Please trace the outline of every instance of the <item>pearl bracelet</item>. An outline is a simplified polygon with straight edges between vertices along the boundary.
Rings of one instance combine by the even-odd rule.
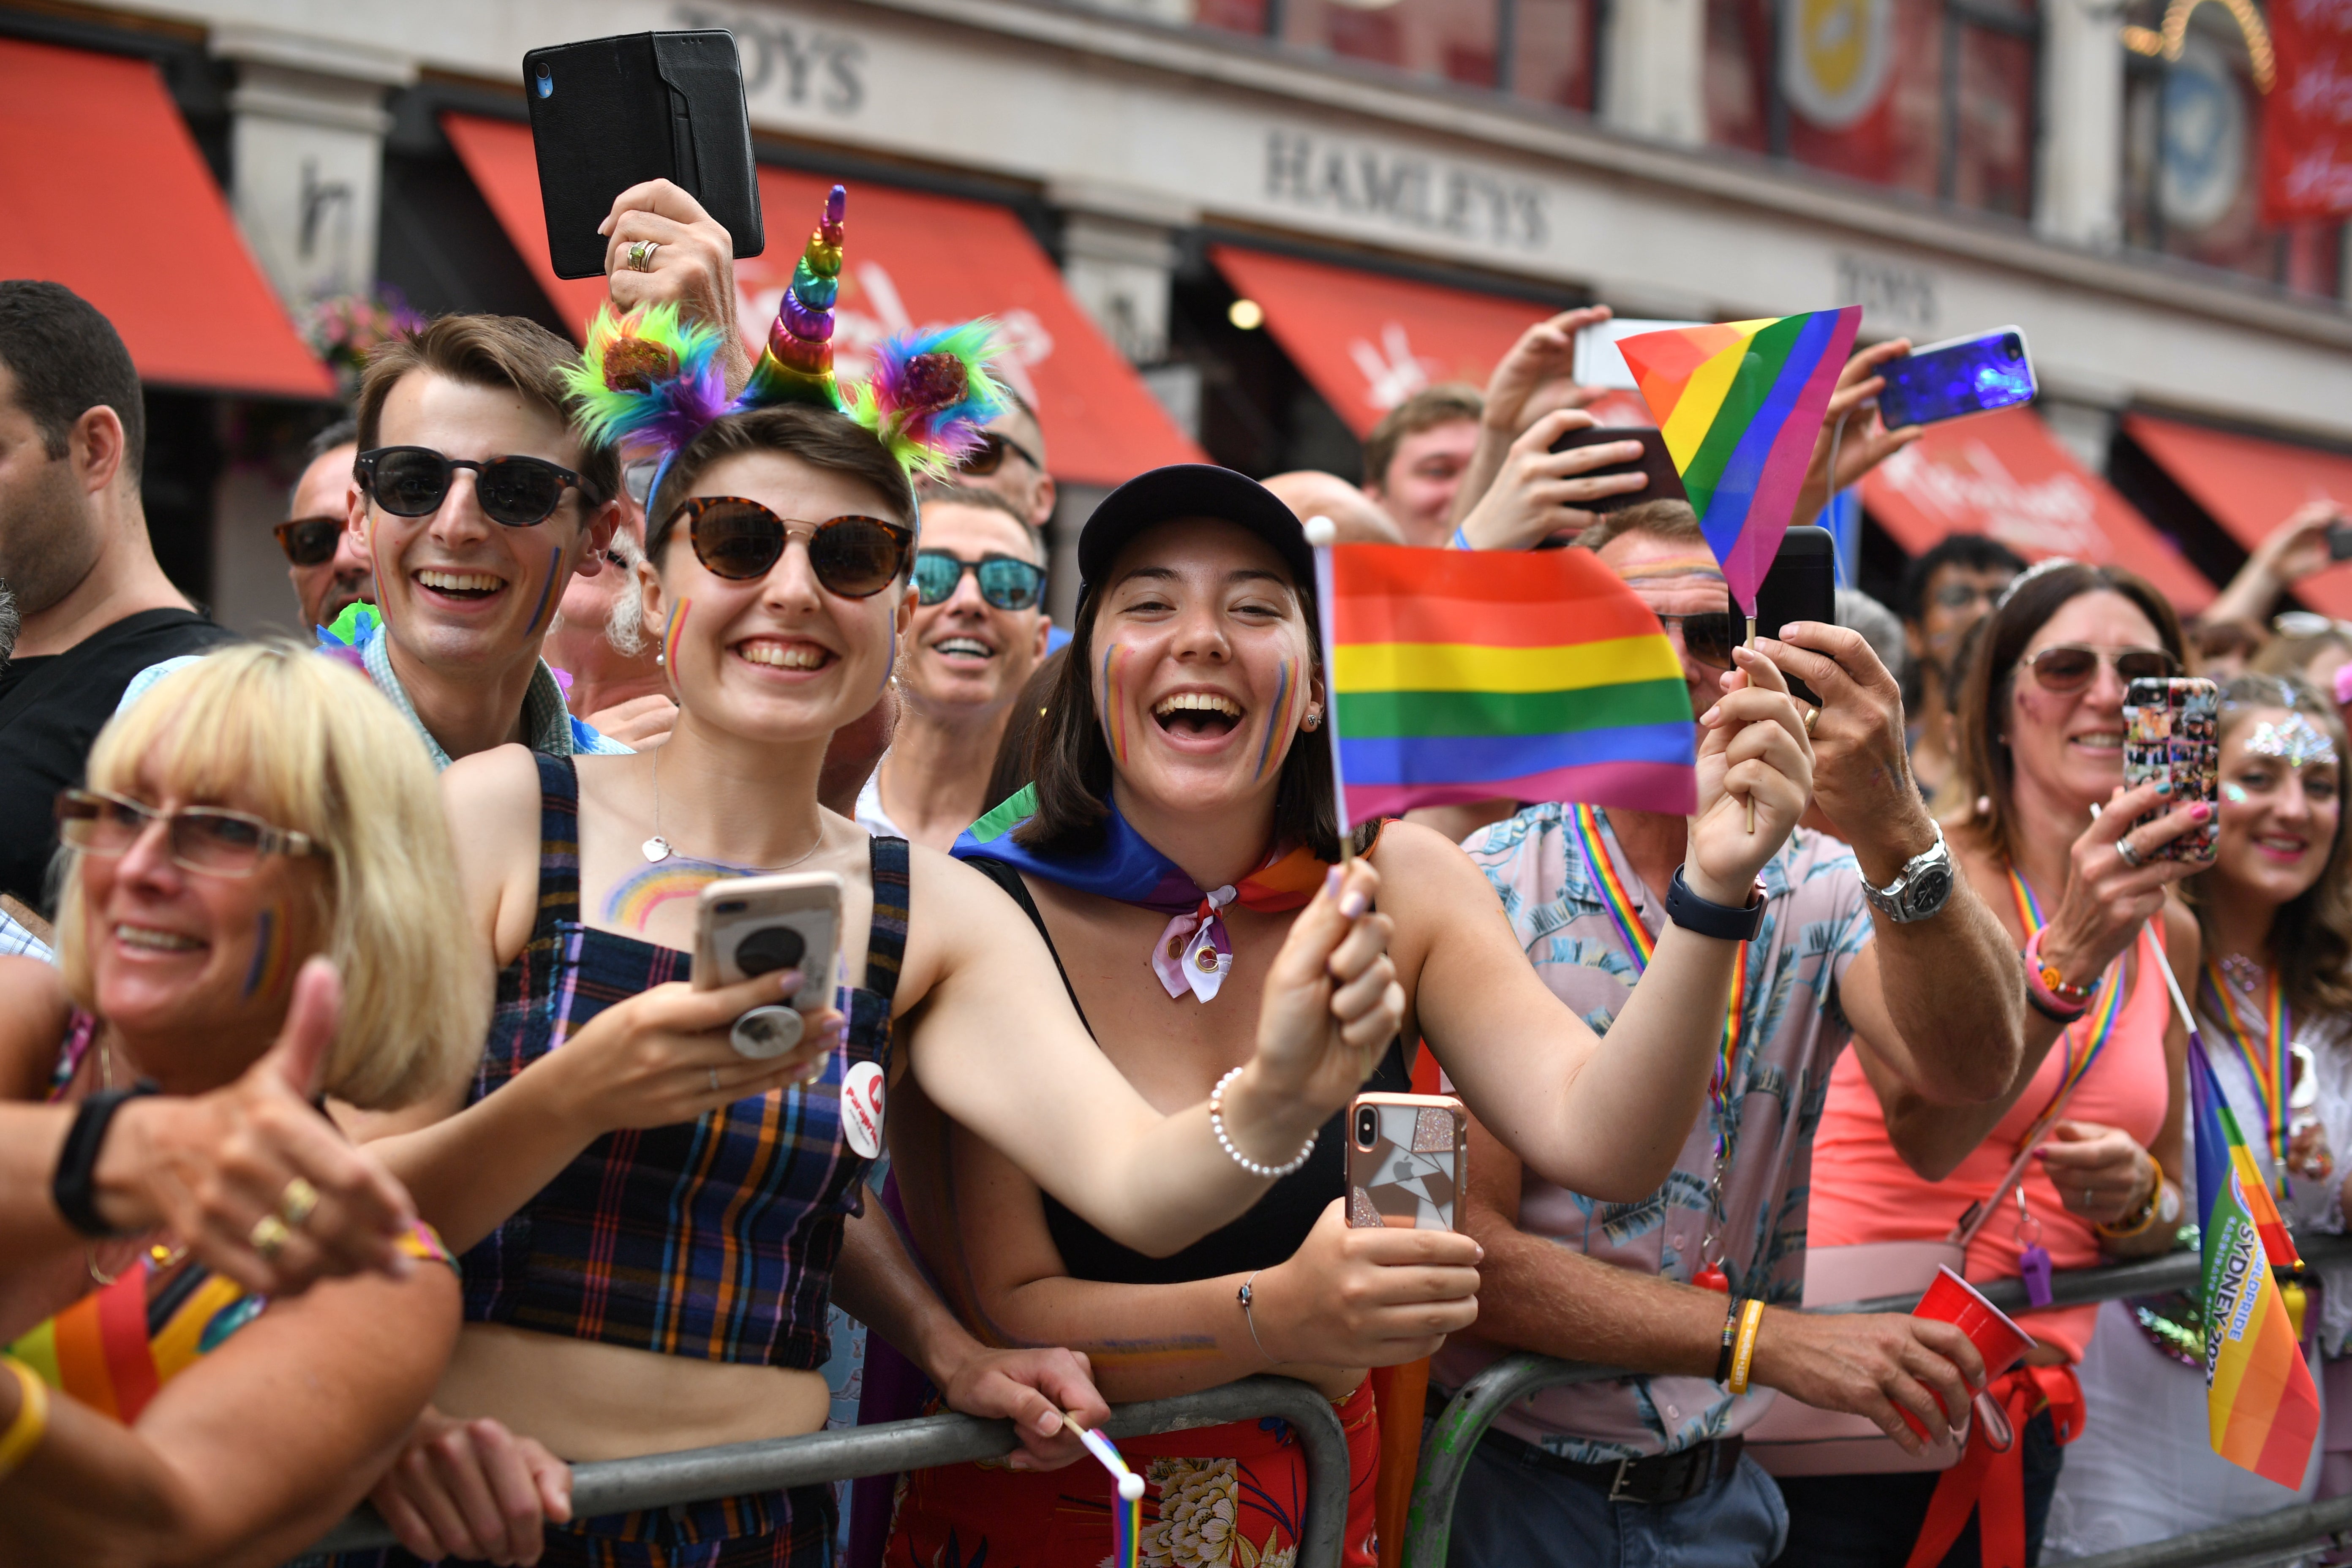
[[[1297,1172],[1305,1164],[1316,1147],[1317,1134],[1312,1131],[1297,1154],[1287,1163],[1279,1166],[1269,1166],[1255,1162],[1240,1152],[1227,1135],[1222,1115],[1222,1099],[1226,1088],[1245,1070],[1237,1066],[1222,1077],[1213,1090],[1208,1101],[1211,1128],[1220,1146],[1233,1161],[1252,1175],[1263,1178],[1279,1179]]]

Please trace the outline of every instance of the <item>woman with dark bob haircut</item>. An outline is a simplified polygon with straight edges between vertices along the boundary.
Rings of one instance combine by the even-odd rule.
[[[1157,1106],[1197,1100],[1250,1058],[1254,1004],[1297,917],[1297,893],[1339,856],[1310,553],[1297,517],[1263,488],[1230,470],[1188,466],[1146,473],[1100,503],[1079,542],[1082,600],[1059,678],[1031,744],[1034,786],[983,818],[955,847],[1021,902],[1058,958],[1071,996],[1109,1061]],[[1366,1369],[1417,1360],[1475,1319],[1478,1244],[1356,1193],[1355,1226],[1342,1200],[1346,1118],[1282,1156],[1282,1179],[1246,1215],[1174,1257],[1148,1257],[1103,1235],[978,1135],[934,1114],[898,1147],[897,1178],[925,1258],[983,1339],[1083,1349],[1108,1398],[1131,1401],[1210,1387],[1270,1370],[1305,1380],[1334,1402],[1349,1438],[1355,1475],[1344,1561],[1374,1562],[1371,1481],[1379,1438]],[[1551,1181],[1612,1201],[1633,1201],[1663,1182],[1700,1107],[1721,1029],[1735,944],[1670,924],[1633,1000],[1602,1040],[1534,973],[1482,872],[1453,844],[1425,827],[1391,820],[1356,832],[1357,861],[1379,868],[1407,1021],[1372,1054],[1370,1089],[1408,1090],[1411,1041],[1425,1039],[1475,1115]],[[1297,1545],[1305,1470],[1288,1428],[1248,1422],[1128,1444],[1150,1484],[1144,1530],[1155,1560],[1287,1563]],[[1759,869],[1783,844],[1811,788],[1811,753],[1797,709],[1761,660],[1763,684],[1727,694],[1699,756],[1699,805],[1682,875],[1700,900],[1747,906]],[[1090,1568],[1108,1548],[1108,1487],[1100,1476],[1017,1478],[966,1467],[912,1477],[889,1552],[893,1564],[931,1564],[952,1539],[959,1559]]]
[[[2122,788],[2126,684],[2187,673],[2182,629],[2172,608],[2145,580],[2127,571],[2056,558],[2016,578],[1981,626],[1954,709],[1969,802],[1947,826],[1966,874],[2024,952],[2029,1003],[2023,1061],[2008,1094],[1965,1120],[1941,1110],[1935,1136],[1912,1140],[1948,1175],[1930,1182],[1897,1156],[1888,1131],[1927,1110],[1913,1093],[1852,1053],[1835,1068],[1813,1152],[1810,1247],[1945,1241],[1966,1213],[1987,1216],[1965,1241],[1965,1276],[1975,1280],[2021,1277],[2028,1264],[2066,1269],[2169,1250],[2179,1216],[2185,1039],[2157,965],[2169,962],[2186,984],[2197,973],[2197,923],[2168,889],[2209,861],[2167,858],[2158,851],[2213,816],[2202,802],[2164,808],[2168,784]],[[1937,1474],[1906,1463],[1890,1442],[1876,1473],[1780,1478],[1791,1525],[1785,1563],[1843,1563],[1908,1554],[1931,1514],[1958,1535],[1950,1561],[1978,1561],[1969,1464]],[[2095,1306],[2020,1313],[2035,1343],[1990,1389],[2018,1428],[2015,1446],[1992,1458],[1985,1495],[2010,1502],[1986,1517],[2023,1521],[2023,1542],[1985,1542],[1985,1559],[2035,1561],[2066,1443],[2083,1428],[2082,1394],[2074,1374],[2099,1314]]]

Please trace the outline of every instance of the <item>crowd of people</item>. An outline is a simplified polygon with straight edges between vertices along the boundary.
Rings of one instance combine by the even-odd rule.
[[[1594,421],[1569,372],[1584,310],[1532,325],[1484,388],[1435,386],[1401,403],[1366,441],[1363,481],[1183,466],[1139,474],[1084,521],[1073,624],[1048,616],[1049,432],[1017,396],[974,392],[954,444],[836,394],[811,350],[845,239],[830,209],[758,363],[743,350],[725,232],[674,186],[625,193],[608,223],[611,304],[587,351],[516,318],[443,316],[375,353],[349,418],[313,440],[278,536],[311,645],[234,639],[169,584],[146,541],[140,384],[110,324],[59,284],[0,283],[0,1562],[277,1564],[369,1500],[402,1544],[337,1562],[1091,1568],[1112,1552],[1114,1490],[1064,1420],[1274,1372],[1330,1401],[1351,1461],[1344,1563],[1392,1563],[1425,1409],[1517,1350],[1626,1369],[1514,1404],[1469,1455],[1449,1549],[1455,1564],[1978,1564],[2072,1556],[2282,1507],[2298,1494],[2224,1465],[2207,1444],[2198,1304],[2188,1297],[2026,1310],[2023,1362],[1992,1368],[1956,1327],[1909,1314],[1799,1311],[1913,1288],[1942,1260],[1983,1282],[2172,1251],[2196,1215],[2179,989],[2193,1001],[2210,1069],[2296,1226],[2344,1228],[2334,1147],[2352,1147],[2352,889],[2342,827],[2352,633],[2277,601],[2327,561],[2328,504],[2289,518],[2193,625],[2136,574],[1955,535],[1912,563],[1892,607],[1842,590],[1837,616],[1746,645],[1698,519],[1601,444],[1552,448]],[[1654,613],[1679,658],[1696,731],[1695,815],[1496,798],[1339,829],[1308,516],[1347,539],[1467,550],[1586,549]],[[570,1467],[950,1410],[1013,1420],[1022,1446],[1003,1461],[580,1519]],[[1271,1418],[1134,1440],[1148,1563],[1289,1568],[1302,1540],[1307,1472],[1297,1434]],[[1420,1088],[1468,1108],[1467,1178],[1452,1230],[1349,1225],[1343,1171],[1354,1094]],[[837,973],[695,984],[696,894],[730,877],[829,871],[843,888]],[[2123,786],[2125,684],[2199,672],[2222,681],[2219,802]],[[1872,404],[1898,340],[1844,367],[1800,504],[1807,515],[1909,442]],[[2352,1415],[2352,1280],[2315,1280],[2305,1347],[2334,1410]],[[740,1016],[801,1005],[800,1043],[768,1058],[736,1048]],[[2352,1492],[2352,1421],[2333,1425],[2299,1495]]]

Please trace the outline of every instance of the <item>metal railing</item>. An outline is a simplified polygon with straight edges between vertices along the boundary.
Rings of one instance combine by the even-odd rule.
[[[1425,1439],[1407,1520],[1406,1568],[1444,1568],[1456,1492],[1473,1451],[1498,1415],[1513,1404],[1547,1388],[1624,1377],[1624,1371],[1518,1352],[1499,1360],[1466,1383],[1448,1402]],[[2352,1498],[2297,1507],[2192,1535],[2080,1561],[2092,1568],[2189,1568],[2198,1563],[2289,1562],[2334,1531],[2352,1528]],[[2200,1276],[2200,1258],[2194,1252],[2176,1252],[2160,1258],[2053,1275],[2053,1305],[2066,1306],[2197,1289]],[[2311,1266],[2352,1262],[2352,1237],[2314,1236],[2297,1238],[2304,1258]],[[1828,1313],[1909,1312],[1919,1299],[1916,1292],[1810,1310]],[[2028,1307],[2021,1279],[1985,1282],[1979,1287],[1995,1305],[2011,1311]]]
[[[572,1515],[580,1519],[1000,1458],[1018,1447],[1010,1421],[944,1415],[776,1439],[578,1465],[572,1469]],[[1346,1436],[1330,1402],[1306,1383],[1261,1374],[1207,1391],[1114,1407],[1104,1429],[1114,1438],[1142,1436],[1273,1415],[1290,1423],[1301,1441],[1307,1474],[1298,1563],[1334,1568],[1339,1562],[1351,1487]],[[397,1543],[374,1510],[363,1505],[307,1553],[370,1550]]]

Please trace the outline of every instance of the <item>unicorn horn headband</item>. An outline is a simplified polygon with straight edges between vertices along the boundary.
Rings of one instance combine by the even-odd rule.
[[[728,399],[719,362],[719,333],[708,325],[682,321],[675,305],[654,306],[617,316],[601,305],[581,360],[567,369],[567,381],[583,405],[579,422],[591,443],[616,445],[625,460],[659,459],[652,489],[657,490],[674,456],[718,417],[792,402],[841,412],[874,434],[908,473],[944,474],[981,444],[982,427],[1006,406],[1003,394],[985,367],[998,350],[994,323],[987,319],[893,337],[878,347],[869,380],[844,391],[835,374],[832,342],[845,245],[845,188],[835,184],[798,260],[756,365],[740,395]]]

